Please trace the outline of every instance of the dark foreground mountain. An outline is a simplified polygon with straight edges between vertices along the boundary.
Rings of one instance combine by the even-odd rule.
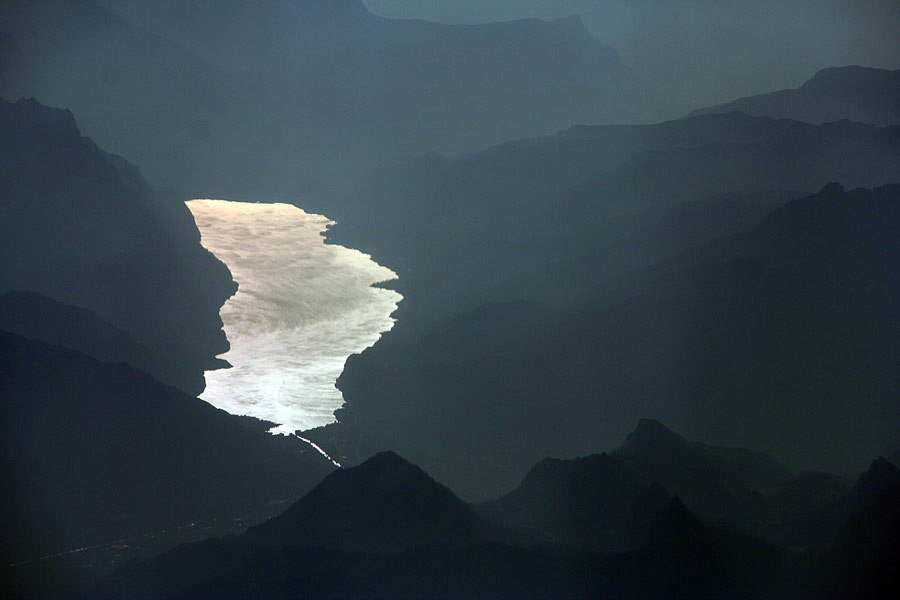
[[[890,70],[852,66],[846,67],[824,69],[798,88],[743,98],[725,104],[691,111],[692,116],[706,114],[738,111],[757,116],[767,116],[775,118],[787,118],[817,124],[844,119],[881,126],[900,125],[900,70]]]
[[[746,233],[726,237],[610,281],[567,308],[524,302],[489,304],[462,315],[415,341],[389,340],[349,360],[339,382],[347,403],[340,413],[341,424],[310,434],[352,463],[354,449],[390,442],[400,451],[415,458],[465,497],[478,498],[506,492],[541,456],[584,456],[624,438],[632,424],[645,414],[656,414],[683,432],[724,445],[770,449],[779,462],[796,471],[809,469],[857,473],[871,456],[895,444],[900,374],[898,259],[900,252],[900,187],[848,191],[829,185],[819,193],[787,204]]]
[[[791,588],[783,579],[786,556],[776,548],[749,538],[717,530],[698,521],[676,498],[661,503],[642,517],[646,540],[637,551],[619,554],[573,551],[566,545],[539,550],[510,539],[505,543],[490,542],[484,537],[469,538],[474,511],[415,467],[392,454],[380,454],[360,466],[333,474],[283,515],[242,536],[182,546],[149,561],[139,561],[124,567],[91,594],[98,597],[142,596],[151,598],[210,597],[314,597],[557,598],[582,597],[615,598],[673,596],[698,597],[752,597]],[[313,540],[343,540],[347,525],[327,517],[340,511],[358,528],[364,541],[370,533],[383,532],[382,540],[365,555],[311,546],[303,532],[314,530]],[[574,464],[566,479],[591,487],[594,468]],[[305,510],[326,500],[346,509],[326,510],[326,519]],[[580,513],[605,512],[611,505],[578,506]],[[376,521],[386,507],[389,527]],[[519,524],[532,531],[539,525],[526,520]],[[546,463],[535,470],[555,469],[560,465]],[[442,518],[447,523],[436,530],[431,524]],[[385,507],[385,487],[394,506]],[[417,530],[414,540],[401,533]],[[268,535],[283,527],[276,540]],[[602,517],[613,523],[613,512]],[[450,527],[458,528],[448,537]]]
[[[14,103],[0,102],[0,195],[4,216],[0,224],[0,291],[33,291],[60,303],[89,309],[101,319],[122,330],[177,368],[162,379],[184,385],[189,394],[199,394],[203,388],[202,372],[218,363],[214,357],[228,348],[217,311],[235,288],[227,268],[200,245],[199,232],[185,204],[172,194],[153,190],[133,165],[103,151],[81,135],[70,112],[45,107],[32,99]],[[135,356],[122,346],[122,354],[103,359],[126,360]]]
[[[313,490],[279,516],[248,531],[242,538],[248,544],[274,549],[290,546],[310,545],[356,552],[392,553],[423,545],[482,541],[497,536],[469,506],[419,468],[391,452],[381,452],[357,467],[339,470],[331,474]]]
[[[80,353],[2,332],[0,342],[3,372],[1,383],[4,417],[0,426],[0,470],[4,475],[2,534],[4,565],[53,553],[203,521],[229,520],[276,500],[291,500],[310,490],[332,467],[312,451],[306,460],[274,446],[266,434],[251,431],[228,414],[159,382],[124,364],[105,364]]]

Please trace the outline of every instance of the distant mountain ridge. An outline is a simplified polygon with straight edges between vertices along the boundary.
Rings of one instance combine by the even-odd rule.
[[[841,181],[848,187],[874,187],[894,182],[900,167],[900,129],[845,122],[815,126],[796,121],[729,113],[643,126],[578,127],[556,135],[507,143],[475,154],[453,157],[429,156],[383,171],[359,188],[354,201],[333,214],[339,224],[329,231],[330,240],[371,253],[401,275],[396,285],[407,300],[400,306],[394,336],[411,327],[422,329],[487,301],[526,299],[560,303],[613,275],[689,249],[691,242],[748,229],[764,216],[759,205],[771,198],[814,193],[830,181]],[[695,218],[707,226],[685,225],[663,245],[651,235],[660,227],[659,212],[683,204],[702,202],[729,194],[738,204],[721,228],[711,214],[698,211]],[[656,212],[657,220],[645,227],[646,236],[632,247],[620,249],[612,246],[629,232],[626,218]],[[365,223],[352,219],[357,211],[366,211]]]
[[[900,125],[900,70],[875,69],[858,66],[848,66],[823,69],[798,88],[742,98],[724,104],[692,111],[688,116],[739,111],[752,115],[794,119],[815,124],[846,119],[881,126]]]
[[[342,181],[411,154],[470,151],[524,135],[548,134],[577,123],[650,121],[677,116],[669,100],[623,66],[616,53],[593,38],[578,18],[549,22],[530,20],[474,26],[450,26],[422,21],[386,19],[372,15],[358,2],[213,2],[103,3],[143,23],[142,27],[95,2],[39,2],[7,2],[0,14],[19,51],[11,53],[0,91],[5,97],[34,96],[47,103],[71,107],[92,139],[140,164],[152,180],[196,197],[223,197],[267,201],[274,197],[304,199],[305,207],[327,212],[328,204],[342,199],[325,180]],[[152,127],[145,115],[154,114]]]
[[[749,230],[700,244],[678,255],[608,280],[566,307],[521,301],[484,304],[425,331],[420,337],[390,339],[349,360],[338,382],[347,403],[338,413],[340,423],[307,434],[347,465],[355,461],[353,453],[380,438],[390,439],[398,451],[414,458],[468,499],[508,491],[530,465],[546,455],[569,457],[588,454],[623,437],[642,414],[653,413],[698,437],[739,440],[743,447],[768,448],[788,468],[854,472],[870,456],[895,443],[897,373],[897,316],[900,294],[895,275],[900,248],[897,185],[849,191],[830,184],[815,194],[791,201]],[[710,459],[744,473],[742,485],[761,492],[775,488],[784,471],[752,454],[707,452]],[[733,480],[716,483],[730,507]],[[453,447],[457,462],[447,461],[443,447]],[[757,511],[755,500],[747,497],[746,511]],[[860,401],[882,416],[873,419]]]

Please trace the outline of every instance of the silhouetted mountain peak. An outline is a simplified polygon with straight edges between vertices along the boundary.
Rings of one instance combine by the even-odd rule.
[[[354,477],[362,481],[380,482],[380,487],[384,487],[388,484],[426,485],[433,485],[440,486],[431,477],[416,465],[404,459],[392,451],[383,451],[376,454],[357,466],[345,470],[348,474],[352,473]]]
[[[437,482],[419,467],[407,461],[392,451],[382,451],[357,466],[336,471],[309,495],[328,502],[340,502],[340,497],[349,498],[354,495],[354,501],[372,504],[397,500],[403,502],[420,500],[427,496],[437,501],[464,504],[451,491]],[[337,497],[330,498],[331,493]]]
[[[255,544],[276,548],[281,547],[315,545],[338,549],[382,553],[392,553],[420,545],[483,537],[487,535],[480,519],[468,505],[418,467],[392,452],[381,452],[357,466],[333,472],[308,494],[299,500],[281,515],[247,532],[247,540]]]
[[[883,457],[879,456],[870,465],[867,471],[860,476],[855,485],[835,506],[836,514],[848,517],[855,513],[864,512],[886,494],[900,489],[900,469]]]
[[[620,460],[603,453],[567,460],[546,458],[531,469],[517,489],[495,501],[482,505],[482,510],[501,518],[511,525],[544,542],[598,551],[620,552],[639,547],[643,542],[656,514],[670,498],[660,484],[645,486],[630,476]]]
[[[628,455],[647,452],[663,451],[668,448],[686,448],[689,444],[684,438],[669,429],[656,419],[648,418],[642,418],[639,422],[637,427],[632,433],[628,435],[624,443],[617,453]]]
[[[894,486],[900,487],[900,469],[889,461],[883,457],[880,456],[872,462],[869,468],[859,479],[857,485],[857,489],[861,491],[872,491],[872,492]]]

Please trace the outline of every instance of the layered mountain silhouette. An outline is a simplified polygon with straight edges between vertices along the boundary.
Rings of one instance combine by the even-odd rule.
[[[696,442],[690,443],[654,419],[642,419],[635,430],[628,435],[623,445],[611,454],[622,462],[626,469],[641,481],[660,483],[684,500],[695,512],[710,521],[725,522],[738,529],[758,520],[763,501],[763,493],[779,489],[793,477],[789,471],[767,454],[742,449],[711,446]]]
[[[341,424],[310,434],[350,462],[362,428],[369,443],[388,438],[400,452],[413,457],[466,498],[506,492],[541,455],[576,456],[614,445],[643,414],[655,414],[692,435],[752,448],[767,448],[790,469],[854,473],[873,455],[895,443],[897,375],[897,324],[898,187],[848,191],[829,185],[819,193],[790,202],[745,233],[714,240],[652,266],[612,279],[566,308],[522,302],[488,304],[456,318],[412,342],[391,338],[349,361],[338,383],[348,401],[339,414]],[[443,449],[452,447],[459,461],[452,465]],[[492,477],[475,477],[483,468],[495,473]],[[762,478],[753,488],[761,490],[767,482]]]
[[[468,151],[525,135],[546,134],[582,122],[646,122],[674,116],[672,101],[643,82],[621,63],[616,52],[594,39],[577,17],[553,22],[530,20],[475,26],[448,26],[422,21],[385,19],[370,14],[360,2],[211,2],[107,3],[113,11],[91,1],[65,2],[9,2],[0,15],[17,48],[0,90],[4,97],[34,96],[47,103],[69,107],[77,114],[87,134],[103,146],[137,161],[153,180],[200,197],[235,197],[236,193],[265,201],[274,196],[314,198],[328,188],[321,178],[343,179],[346,173],[365,171],[405,154]],[[115,13],[116,9],[138,21],[143,27]]]
[[[312,491],[280,515],[252,529],[242,539],[247,543],[275,549],[287,546],[310,545],[343,550],[382,553],[392,553],[427,544],[471,542],[489,539],[490,530],[470,507],[420,469],[391,452],[381,452],[357,467],[333,472]]]
[[[124,364],[103,363],[78,352],[3,332],[0,349],[5,370],[0,385],[4,402],[0,458],[5,479],[2,520],[4,565],[49,554],[203,521],[235,518],[274,500],[291,500],[306,492],[332,469],[330,463],[311,450],[305,459],[276,447],[266,434],[250,431],[232,416]]]
[[[643,126],[578,127],[553,136],[512,142],[471,155],[447,158],[433,155],[381,172],[358,191],[356,201],[333,213],[339,224],[328,235],[334,241],[372,253],[401,274],[397,286],[407,300],[400,308],[398,334],[415,327],[418,333],[487,301],[525,299],[559,303],[619,273],[652,264],[716,237],[749,230],[780,202],[817,191],[829,181],[841,181],[848,189],[894,183],[900,164],[898,129],[845,122],[816,126],[795,121],[730,113]],[[356,222],[351,215],[364,210],[368,219]]]
[[[544,509],[518,513],[522,537],[505,543],[484,543],[485,517],[475,517],[475,511],[413,465],[391,453],[380,453],[358,467],[335,472],[283,514],[239,537],[214,540],[182,546],[149,561],[139,561],[123,567],[89,596],[114,597],[138,592],[147,597],[212,597],[221,595],[281,597],[302,592],[324,598],[353,596],[504,597],[581,597],[587,595],[638,597],[663,593],[681,593],[696,597],[741,595],[781,589],[784,555],[776,548],[744,536],[713,528],[696,519],[677,498],[657,497],[653,508],[635,515],[644,531],[644,540],[633,553],[605,554],[572,549],[569,539],[543,540],[543,549],[532,548],[527,534],[564,506],[552,502]],[[529,496],[536,501],[552,490],[599,489],[615,483],[609,477],[617,462],[606,455],[570,461],[544,461],[523,481],[518,501]],[[597,495],[556,497],[582,517],[616,523],[617,502],[590,503]],[[385,529],[379,518],[383,512],[392,527],[363,555],[333,549],[343,544],[348,527],[358,528],[364,541],[368,535]],[[473,522],[478,522],[479,536],[467,537]],[[414,537],[396,536],[393,531],[417,532]],[[600,496],[628,494],[610,488]],[[330,549],[307,545],[323,541]],[[511,500],[514,496],[498,501],[497,508]],[[656,497],[658,490],[641,488]],[[429,515],[418,508],[434,507]],[[308,512],[311,506],[320,506],[321,511]],[[621,484],[622,472],[612,477]],[[438,530],[431,525],[444,519]],[[373,494],[357,494],[374,488]]]
[[[691,111],[692,116],[706,114],[738,111],[752,115],[792,119],[817,124],[833,121],[848,120],[883,126],[900,125],[900,109],[897,102],[900,97],[900,71],[852,66],[823,69],[798,88],[743,98],[725,104]]]
[[[46,107],[33,100],[22,100],[15,103],[0,102],[0,151],[3,165],[0,175],[4,214],[0,228],[2,248],[0,291],[31,291],[60,303],[90,310],[102,320],[123,331],[177,368],[153,371],[164,380],[182,385],[189,394],[199,394],[203,388],[202,372],[218,363],[214,356],[228,349],[217,310],[236,288],[226,267],[200,245],[199,232],[185,204],[172,194],[153,190],[133,165],[103,151],[81,135],[70,112]],[[137,358],[123,345],[119,355],[107,354],[99,358],[118,360]],[[43,301],[40,305],[61,317],[60,310]],[[138,367],[150,367],[144,360]],[[40,310],[37,303],[30,310]]]
[[[693,111],[681,105],[636,75],[577,18],[464,25],[380,18],[361,0],[37,0],[0,4],[0,177],[0,474],[5,482],[0,517],[0,596],[114,598],[606,598],[895,598],[899,593],[900,473],[896,451],[900,406],[900,71],[851,67],[824,69],[800,87]],[[196,398],[227,345],[218,311],[236,287],[226,267],[203,248],[186,197],[292,202],[336,220],[327,240],[360,250],[399,273],[398,325],[368,350],[348,358],[338,384],[346,402],[333,424],[304,434],[345,466],[339,469],[299,438],[268,436],[268,421],[229,415]]]

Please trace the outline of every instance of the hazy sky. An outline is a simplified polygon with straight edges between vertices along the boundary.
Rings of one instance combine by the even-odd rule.
[[[551,19],[579,13],[590,30],[601,40],[617,49],[627,64],[650,81],[699,103],[726,101],[736,97],[797,86],[822,67],[856,64],[896,69],[900,67],[900,3],[895,0],[423,0],[363,0],[374,13],[392,17],[424,18],[449,23],[473,23],[529,17]]]

